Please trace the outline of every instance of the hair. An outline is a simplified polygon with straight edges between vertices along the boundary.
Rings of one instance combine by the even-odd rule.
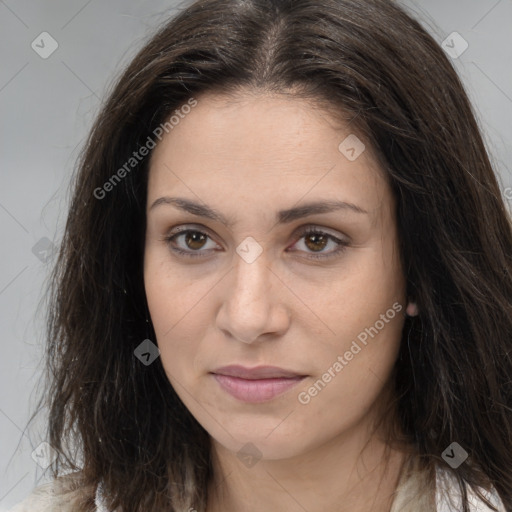
[[[512,510],[512,225],[472,107],[454,67],[435,40],[402,8],[387,0],[198,0],[165,22],[138,53],[112,87],[88,137],[71,184],[73,193],[61,246],[49,281],[46,364],[48,369],[45,399],[49,408],[48,441],[60,454],[51,470],[55,478],[67,471],[79,471],[83,485],[94,489],[101,481],[111,508],[121,507],[124,512],[148,510],[205,510],[212,471],[209,435],[188,411],[171,386],[159,359],[146,367],[133,354],[143,340],[155,338],[147,307],[142,271],[149,155],[126,173],[118,173],[180,106],[209,92],[286,94],[292,98],[310,99],[340,118],[375,154],[396,198],[396,217],[408,298],[418,304],[419,316],[406,319],[392,381],[400,430],[389,443],[403,441],[413,446],[424,470],[443,464],[457,479],[468,512],[466,485],[496,488],[507,510]],[[440,455],[455,440],[470,454],[469,461],[452,470]],[[92,496],[79,510],[93,510]]]

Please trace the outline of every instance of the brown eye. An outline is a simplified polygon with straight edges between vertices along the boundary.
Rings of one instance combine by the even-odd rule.
[[[201,231],[190,229],[182,229],[177,233],[171,234],[164,239],[173,251],[178,254],[188,257],[203,257],[207,255],[218,246],[211,238],[208,234]],[[209,242],[214,245],[208,247]]]
[[[305,243],[307,247],[311,250],[316,252],[324,249],[328,242],[328,237],[323,234],[316,233],[312,233],[305,236]]]
[[[324,259],[336,256],[343,251],[349,245],[348,241],[340,239],[330,234],[318,229],[306,228],[299,234],[300,238],[294,245],[292,252],[306,252],[306,258],[313,259]],[[329,248],[333,250],[323,250]]]
[[[195,231],[187,231],[185,238],[185,243],[188,248],[195,250],[203,248],[208,237],[208,236],[203,233]]]

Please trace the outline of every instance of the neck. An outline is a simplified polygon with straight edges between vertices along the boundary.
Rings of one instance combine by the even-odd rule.
[[[319,511],[326,512],[389,512],[405,458],[404,452],[389,448],[377,435],[363,437],[360,426],[321,446],[285,460],[260,460],[250,468],[245,467],[233,452],[227,450],[216,442],[212,442],[212,452],[214,475],[209,487],[207,512],[261,512],[271,510],[285,510],[289,512]]]

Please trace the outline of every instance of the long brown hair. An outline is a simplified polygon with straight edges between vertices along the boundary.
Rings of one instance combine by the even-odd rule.
[[[453,470],[465,497],[465,484],[495,486],[508,510],[512,509],[512,226],[468,98],[449,58],[418,22],[389,0],[198,0],[165,24],[140,51],[114,85],[92,129],[80,159],[63,239],[49,289],[47,348],[48,385],[45,395],[50,412],[47,440],[61,454],[52,469],[55,478],[65,470],[80,470],[82,485],[93,490],[101,480],[111,508],[120,506],[124,512],[151,510],[206,510],[207,484],[212,475],[208,435],[180,401],[169,382],[159,360],[146,367],[133,354],[144,339],[156,340],[147,311],[142,272],[148,164],[148,156],[127,167],[126,163],[182,105],[210,90],[232,93],[254,89],[312,99],[350,123],[351,131],[373,148],[391,184],[397,203],[397,219],[408,294],[419,305],[419,317],[407,318],[395,371],[396,406],[405,440],[414,445],[425,467],[446,466],[440,454],[455,440],[470,454],[470,461]],[[92,509],[92,499],[82,509]]]

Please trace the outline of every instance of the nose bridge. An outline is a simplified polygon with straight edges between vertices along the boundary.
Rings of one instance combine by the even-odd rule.
[[[269,293],[271,286],[271,272],[266,259],[263,254],[251,261],[237,255],[238,261],[235,260],[233,295],[236,298],[239,305],[260,303],[261,305],[270,298]]]
[[[218,327],[230,336],[246,343],[253,343],[261,334],[281,332],[286,327],[287,321],[284,316],[275,310],[279,306],[272,292],[275,288],[272,284],[272,273],[265,255],[261,254],[253,260],[247,260],[237,254],[231,277],[227,282],[226,295],[218,315]]]

